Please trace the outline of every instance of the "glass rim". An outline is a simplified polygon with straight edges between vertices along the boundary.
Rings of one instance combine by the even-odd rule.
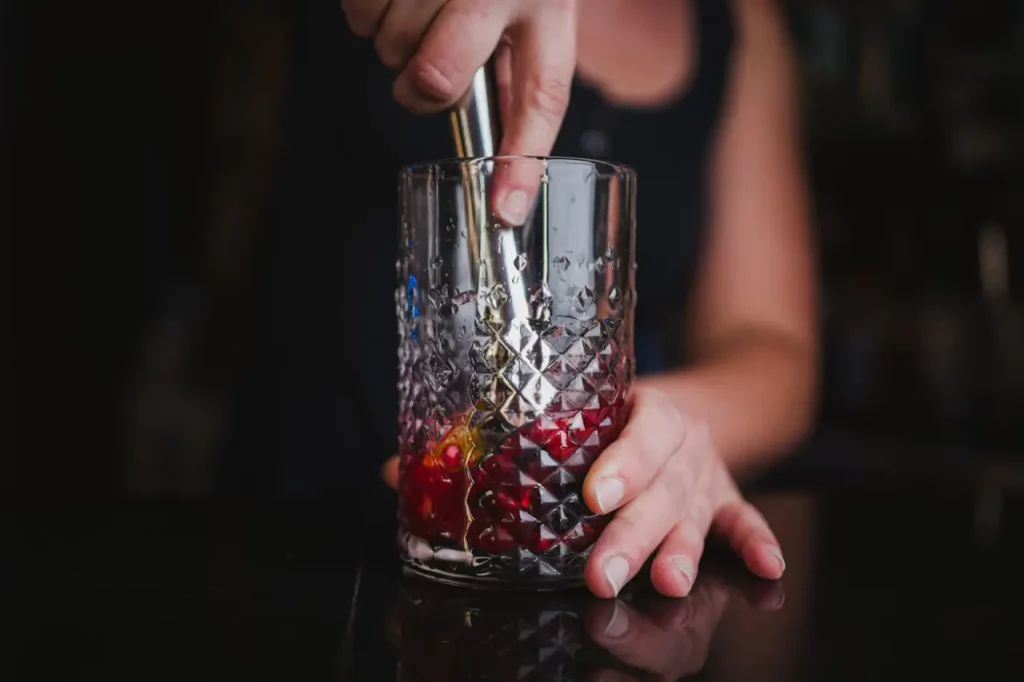
[[[619,163],[582,157],[563,156],[513,155],[494,155],[468,158],[452,157],[419,162],[403,165],[398,174],[403,175],[433,168],[448,168],[473,166],[485,162],[494,162],[506,160],[533,160],[547,162],[554,162],[558,165],[584,165],[597,168],[599,172],[603,169],[609,171],[628,176],[636,176],[636,171],[629,166]]]

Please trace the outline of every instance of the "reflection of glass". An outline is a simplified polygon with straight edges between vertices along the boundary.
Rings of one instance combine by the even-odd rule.
[[[585,625],[582,619],[585,595],[572,593],[486,592],[457,590],[414,580],[404,584],[399,596],[398,613],[400,625],[400,665],[399,682],[458,682],[474,680],[529,680],[581,679],[611,660],[606,653],[602,659],[587,640]]]
[[[390,618],[400,649],[399,682],[460,682],[474,680],[559,680],[610,679],[625,680],[658,679],[673,680],[699,671],[706,661],[713,636],[735,594],[758,610],[773,610],[782,605],[781,584],[750,580],[734,581],[714,576],[701,576],[688,599],[664,599],[648,589],[628,585],[618,601],[598,599],[581,590],[557,593],[491,592],[457,590],[413,578],[402,582],[397,609]],[[740,611],[740,617],[748,617],[749,611]]]
[[[589,511],[582,499],[581,484],[593,461],[618,434],[625,418],[624,403],[633,375],[632,327],[634,302],[635,175],[630,169],[605,163],[571,159],[493,158],[412,166],[401,173],[401,242],[396,299],[399,329],[401,551],[408,566],[436,579],[455,583],[557,585],[581,581],[584,560],[602,527],[602,519]],[[492,180],[498,176],[539,187],[526,224],[509,228],[492,214]]]

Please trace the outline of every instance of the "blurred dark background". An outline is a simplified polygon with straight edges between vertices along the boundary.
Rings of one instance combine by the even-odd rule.
[[[241,435],[231,414],[260,387],[237,386],[255,363],[288,363],[258,350],[278,331],[261,324],[261,306],[285,294],[265,287],[255,273],[273,263],[275,246],[268,227],[283,180],[277,171],[289,147],[290,64],[296,55],[297,4],[286,0],[213,0],[107,11],[84,2],[58,10],[28,3],[4,5],[4,108],[0,110],[0,129],[11,142],[11,191],[17,299],[16,426],[14,445],[19,490],[154,495],[203,494],[216,491],[214,469],[225,452],[256,454],[267,434],[255,422]],[[786,465],[792,471],[908,471],[937,476],[988,476],[1024,465],[1024,0],[792,1],[785,3],[799,53],[807,149],[824,283],[825,366],[820,423],[811,442]]]

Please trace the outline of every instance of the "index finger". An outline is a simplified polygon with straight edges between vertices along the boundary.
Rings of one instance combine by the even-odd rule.
[[[537,12],[515,28],[512,36],[509,81],[504,78],[498,86],[507,91],[502,94],[510,102],[505,108],[509,120],[503,121],[503,137],[499,153],[503,155],[528,156],[546,156],[550,154],[567,109],[575,65],[575,3],[568,0],[551,0],[538,5]],[[509,225],[523,225],[538,194],[542,175],[528,164],[511,164],[495,172],[494,185],[495,211]]]
[[[537,10],[512,30],[511,83],[512,91],[510,120],[504,122],[504,136],[501,147],[501,154],[514,155],[545,156],[550,153],[562,123],[568,104],[576,58],[575,29],[575,3],[570,0],[548,0],[537,5]]]

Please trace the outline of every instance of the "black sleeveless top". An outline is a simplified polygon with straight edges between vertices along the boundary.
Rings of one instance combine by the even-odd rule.
[[[236,416],[247,428],[230,430],[253,440],[232,443],[221,477],[222,488],[301,496],[338,494],[376,484],[379,465],[396,449],[396,330],[393,315],[397,171],[404,164],[452,156],[446,117],[412,117],[390,99],[392,74],[380,66],[370,42],[350,36],[335,0],[306,0],[295,38],[286,148],[275,202],[274,229],[266,255],[260,353],[246,388],[236,397]],[[676,102],[655,110],[623,110],[607,105],[596,91],[574,82],[570,106],[553,154],[611,160],[631,166],[638,172],[636,352],[639,372],[657,371],[678,361],[664,342],[669,317],[677,317],[698,260],[704,228],[708,156],[726,89],[734,39],[728,1],[694,0],[698,27],[698,68],[687,91]]]

